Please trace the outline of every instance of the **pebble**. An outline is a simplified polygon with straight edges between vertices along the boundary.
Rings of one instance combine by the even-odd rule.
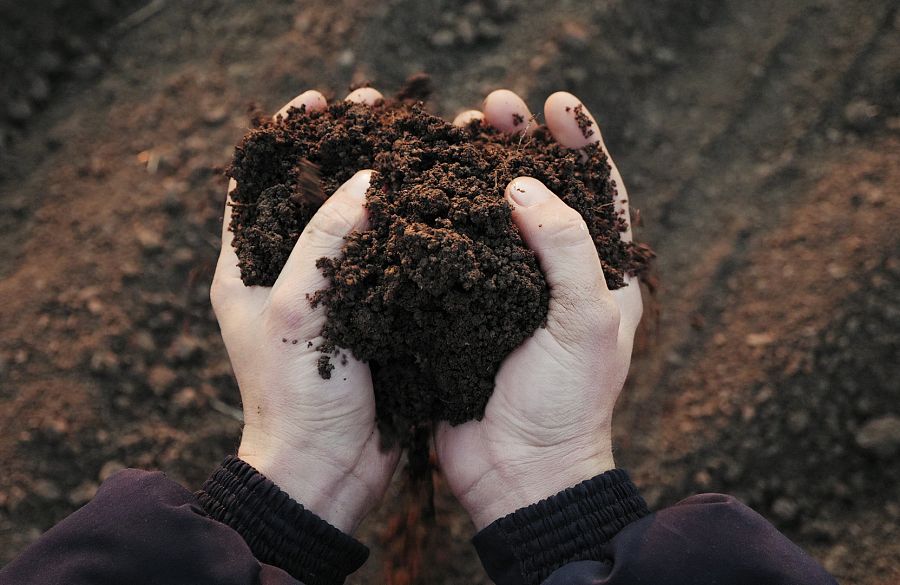
[[[18,97],[10,100],[7,105],[7,115],[12,121],[21,123],[29,119],[33,113],[32,107],[29,101],[23,97]]]
[[[90,501],[94,496],[99,488],[98,484],[92,481],[85,481],[71,491],[68,496],[68,499],[71,504],[76,506],[80,506]]]
[[[900,451],[900,417],[890,414],[867,421],[857,432],[855,438],[858,445],[865,450],[883,458],[891,458]]]
[[[563,48],[573,51],[580,51],[585,49],[589,46],[590,36],[588,30],[582,23],[575,21],[567,21],[562,24],[561,29],[560,43]]]
[[[109,460],[101,468],[98,474],[98,478],[101,483],[105,481],[114,474],[121,470],[125,469],[126,467],[122,462],[115,460]]]
[[[847,104],[844,110],[844,118],[848,125],[857,130],[867,130],[872,128],[875,124],[880,109],[866,100],[861,98],[854,100]]]
[[[28,92],[30,98],[36,102],[45,102],[50,96],[50,86],[46,79],[42,77],[35,77],[30,84]]]
[[[174,361],[181,362],[187,362],[202,355],[204,348],[204,344],[199,338],[187,333],[182,333],[173,341],[166,353],[168,357]]]
[[[51,481],[44,479],[38,479],[33,482],[31,488],[33,493],[45,500],[54,501],[59,499],[61,495],[60,489]]]
[[[160,395],[164,394],[176,381],[178,377],[177,373],[167,366],[159,364],[152,367],[149,372],[147,379],[148,383],[155,394]]]
[[[354,53],[351,49],[346,49],[340,53],[337,58],[337,64],[341,67],[345,68],[349,68],[354,65],[356,61],[356,57]]]
[[[101,58],[97,55],[93,53],[90,53],[81,58],[74,66],[72,69],[73,73],[78,79],[85,80],[89,80],[97,76],[103,70],[103,63]]]
[[[135,235],[139,243],[143,249],[149,252],[158,251],[162,249],[162,237],[157,231],[143,226],[137,228]]]
[[[810,422],[810,415],[805,411],[799,410],[790,414],[787,421],[789,429],[796,434],[800,434],[807,430]]]
[[[35,58],[35,68],[40,71],[46,74],[53,74],[58,72],[63,66],[63,61],[59,54],[53,51],[43,51]]]
[[[448,29],[440,29],[431,35],[430,41],[433,46],[439,48],[445,48],[454,44],[456,40],[454,32]]]
[[[93,373],[115,373],[119,368],[119,357],[113,352],[108,350],[102,349],[93,353],[90,359],[90,368]]]
[[[762,347],[771,344],[776,338],[770,333],[763,332],[761,333],[754,333],[748,334],[745,338],[745,343],[751,347]]]
[[[172,399],[172,403],[176,408],[178,410],[190,410],[195,409],[200,406],[200,398],[196,389],[192,387],[185,387],[175,394]]]
[[[202,117],[205,123],[213,126],[218,125],[225,121],[229,114],[229,110],[224,106],[218,106],[205,110]]]
[[[798,511],[798,505],[794,500],[784,497],[780,497],[775,500],[772,505],[772,512],[779,520],[787,522],[796,518]]]

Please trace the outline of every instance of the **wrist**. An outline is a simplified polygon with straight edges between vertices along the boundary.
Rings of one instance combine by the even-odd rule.
[[[290,496],[248,463],[236,457],[228,456],[196,494],[199,504],[208,517],[228,526],[238,533],[259,561],[281,568],[300,582],[321,585],[335,585],[344,583],[347,576],[358,569],[368,557],[368,549],[363,545],[296,502]]]
[[[285,443],[271,435],[255,432],[248,427],[244,433],[238,453],[238,457],[253,467],[273,482],[283,491],[308,510],[346,534],[352,535],[369,511],[370,497],[368,489],[348,470],[339,469],[326,457],[317,455],[308,449],[304,450]]]
[[[496,584],[503,585],[518,583],[542,583],[558,569],[574,561],[603,559],[608,556],[606,548],[609,541],[625,527],[649,514],[646,504],[624,470],[614,469],[577,484],[496,520],[475,535],[473,543],[487,573]]]
[[[611,447],[600,452],[589,455],[567,454],[547,454],[538,460],[512,462],[506,461],[493,467],[466,491],[461,500],[477,530],[481,530],[496,520],[523,508],[545,499],[589,479],[615,468]]]

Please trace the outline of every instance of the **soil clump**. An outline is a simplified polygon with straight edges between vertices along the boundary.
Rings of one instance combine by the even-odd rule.
[[[295,108],[276,120],[257,117],[253,128],[238,146],[227,174],[237,181],[231,227],[244,284],[272,286],[305,226],[326,197],[360,169],[375,169],[366,198],[369,228],[348,235],[341,258],[320,258],[317,264],[332,285],[310,296],[310,302],[326,306],[329,321],[322,332],[320,374],[327,379],[333,370],[331,359],[341,347],[371,365],[380,427],[388,442],[408,440],[416,426],[442,420],[455,424],[482,417],[501,361],[545,322],[550,294],[534,253],[523,243],[503,194],[508,181],[523,175],[539,179],[582,215],[592,236],[610,289],[622,287],[624,274],[642,275],[653,253],[645,246],[626,242],[619,238],[627,223],[614,206],[617,193],[606,154],[595,144],[578,151],[561,148],[543,125],[530,134],[505,135],[477,121],[461,129],[426,111],[422,98],[422,81],[416,78],[414,91],[403,88],[397,98],[371,106],[340,101],[317,113]]]

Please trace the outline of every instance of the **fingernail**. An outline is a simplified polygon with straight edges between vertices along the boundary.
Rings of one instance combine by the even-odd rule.
[[[375,172],[367,168],[366,170],[358,171],[351,180],[353,185],[351,190],[354,197],[361,200],[365,200],[365,197],[370,184],[372,175]]]
[[[512,180],[508,188],[508,192],[511,199],[518,205],[525,207],[529,207],[540,203],[549,199],[553,195],[542,183],[535,179],[527,177]]]

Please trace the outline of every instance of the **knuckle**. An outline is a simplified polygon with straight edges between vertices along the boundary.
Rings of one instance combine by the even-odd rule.
[[[296,327],[303,319],[306,312],[307,303],[305,296],[301,296],[284,288],[277,288],[273,290],[269,299],[268,316],[273,325],[291,328]]]
[[[566,210],[560,213],[555,222],[556,223],[552,239],[552,246],[556,248],[563,248],[581,244],[590,239],[588,228],[586,223],[578,212],[570,208],[566,208]]]
[[[607,334],[613,332],[617,332],[621,321],[621,311],[614,301],[605,298],[591,303],[591,313],[590,317],[594,327],[602,333]]]
[[[356,223],[353,218],[351,211],[343,204],[339,202],[335,202],[330,205],[326,205],[322,206],[312,222],[306,227],[311,238],[343,238],[352,230]]]
[[[209,291],[210,301],[217,318],[221,319],[225,313],[231,297],[228,286],[218,272],[213,278]]]

